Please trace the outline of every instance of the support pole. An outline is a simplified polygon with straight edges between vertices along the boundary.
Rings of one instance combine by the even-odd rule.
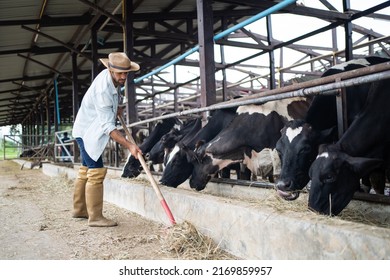
[[[131,60],[133,60],[133,24],[131,16],[133,11],[133,1],[127,1],[123,0],[122,3],[123,7],[124,37],[124,51]],[[134,82],[134,72],[128,72],[125,89],[125,96],[127,101],[126,108],[127,113],[126,117],[127,123],[131,123],[137,121],[138,117],[136,107],[136,95]]]
[[[216,103],[215,76],[214,42],[213,41],[213,24],[214,24],[212,8],[211,1],[205,0],[197,0],[198,33],[199,51],[199,65],[201,70],[200,72],[201,92],[200,101],[202,107],[208,106]],[[203,117],[206,119],[206,116]]]

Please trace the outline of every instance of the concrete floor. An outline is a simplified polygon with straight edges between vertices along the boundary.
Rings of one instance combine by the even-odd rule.
[[[306,202],[303,194],[296,202],[285,202],[277,199],[274,190],[213,183],[209,183],[204,191],[198,192],[191,190],[186,182],[176,189],[160,186],[161,192],[177,223],[187,221],[194,225],[199,231],[211,237],[223,249],[243,259],[292,260],[319,260],[346,259],[350,260],[369,259],[390,259],[390,207],[360,202],[353,202],[346,213],[360,213],[363,218],[370,220],[361,222],[345,218],[333,218],[317,215],[306,210]],[[171,224],[156,194],[146,176],[142,175],[135,179],[128,179],[120,178],[120,170],[109,170],[105,183],[104,199],[119,206],[141,215],[147,218],[167,225]],[[75,178],[77,167],[73,169],[45,163],[41,169],[46,175],[53,176],[65,174],[70,178]],[[292,203],[301,204],[295,211]]]

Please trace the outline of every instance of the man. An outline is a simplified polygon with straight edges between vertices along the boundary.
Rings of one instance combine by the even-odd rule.
[[[102,213],[103,207],[103,182],[108,169],[103,166],[102,155],[104,149],[108,142],[110,137],[115,141],[129,150],[134,157],[138,158],[138,153],[143,154],[138,146],[129,141],[117,130],[115,125],[117,114],[121,114],[121,110],[118,111],[118,99],[119,99],[117,87],[124,86],[128,72],[139,70],[139,65],[131,61],[124,52],[109,53],[108,59],[99,59],[106,67],[94,80],[84,96],[79,110],[75,120],[72,133],[78,144],[82,161],[75,183],[75,187],[73,201],[73,217],[78,218],[88,218],[88,225],[92,227],[105,227],[116,226],[117,223],[105,218]]]

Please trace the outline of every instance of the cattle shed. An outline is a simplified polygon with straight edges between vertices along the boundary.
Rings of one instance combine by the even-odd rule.
[[[135,137],[138,131],[145,130],[151,132],[157,121],[171,117],[177,117],[184,120],[195,117],[206,122],[211,111],[238,105],[256,104],[271,100],[317,94],[326,90],[332,94],[346,86],[389,78],[390,67],[388,63],[349,73],[343,73],[332,80],[320,79],[321,75],[332,66],[342,62],[371,55],[390,57],[390,1],[329,0],[309,1],[283,0],[213,0],[132,0],[71,0],[67,1],[51,0],[32,1],[22,0],[1,0],[0,5],[0,86],[0,129],[11,128],[12,133],[3,133],[4,159],[14,159],[6,156],[7,142],[16,143],[19,154],[36,164],[41,164],[44,173],[52,176],[65,173],[72,179],[80,161],[74,139],[64,144],[61,139],[65,131],[70,133],[82,99],[92,81],[104,67],[98,59],[107,57],[110,52],[124,51],[141,69],[128,75],[127,83],[122,89],[125,100],[125,121]],[[187,182],[176,189],[163,187],[164,194],[174,213],[185,213],[177,218],[181,221],[188,219],[229,251],[245,259],[389,259],[390,253],[389,206],[387,197],[373,195],[364,196],[362,200],[372,200],[378,207],[374,210],[367,201],[362,203],[360,211],[368,213],[373,225],[351,221],[339,220],[328,222],[299,211],[262,209],[261,205],[272,193],[272,183],[265,188],[242,187],[236,182],[210,182],[205,191],[200,193],[190,190]],[[156,196],[141,181],[118,179],[126,158],[119,145],[110,142],[106,150],[105,164],[110,167],[110,177],[105,181],[106,200],[156,221],[165,222],[164,214],[153,212]],[[68,147],[68,154],[62,155],[59,151],[62,146]],[[248,235],[238,239],[244,230],[248,228]],[[311,248],[304,249],[300,246],[310,243]],[[256,198],[257,202],[249,201],[248,197]],[[186,205],[180,205],[177,201],[185,201]],[[217,223],[220,228],[209,228]],[[118,129],[123,128],[118,120]]]

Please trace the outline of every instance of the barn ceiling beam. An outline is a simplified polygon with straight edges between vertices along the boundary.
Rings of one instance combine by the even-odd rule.
[[[41,19],[29,19],[7,20],[0,20],[0,26],[14,26],[27,25],[40,24],[41,27],[72,26],[73,25],[89,25],[96,16],[90,14],[90,13],[86,13],[81,16],[57,17],[51,17],[44,14]],[[180,19],[185,20],[192,19],[196,19],[196,12],[161,12],[157,13],[135,13],[131,16],[134,22],[144,22],[146,17],[149,20],[157,21],[176,20]],[[214,17],[218,18],[223,16],[234,17],[239,17],[255,15],[261,11],[258,9],[239,9],[241,10],[219,11],[214,11]],[[97,25],[102,25],[106,19],[102,17],[94,20]],[[381,16],[386,17],[385,14]]]
[[[17,77],[9,79],[0,80],[0,84],[1,83],[16,81],[28,81],[45,80],[50,79],[54,76],[52,74],[49,74],[45,75],[29,76]],[[90,70],[80,70],[79,74],[80,73],[84,75],[86,74],[90,74]],[[66,76],[70,76],[73,74],[70,72],[63,72]],[[61,81],[61,76],[59,76],[59,81]]]
[[[336,11],[338,10],[326,0],[318,0],[327,8],[329,9],[327,10],[331,10]]]
[[[189,43],[193,42],[197,42],[197,38],[191,36],[186,33],[182,32],[180,34],[176,33],[169,32],[153,31],[152,30],[140,29],[134,28],[134,34],[138,36],[147,36],[165,39],[168,39],[173,40],[179,42],[189,42]]]
[[[31,101],[27,101],[25,99],[21,100],[11,100],[8,102],[12,103],[5,106],[1,106],[1,108],[9,108],[5,110],[1,110],[0,112],[9,111],[10,108],[14,108],[14,109],[19,115],[20,106],[22,109],[26,109],[28,111],[31,107]]]
[[[55,73],[59,74],[60,75],[70,81],[72,81],[72,78],[69,76],[57,70],[56,69],[45,64],[32,58],[21,54],[16,54],[19,56],[42,66],[49,69]]]
[[[330,11],[319,9],[302,6],[299,6],[295,4],[290,4],[292,5],[287,6],[280,10],[280,13],[289,13],[293,14],[306,16],[329,20],[349,20],[349,15],[335,11]],[[218,2],[233,3],[239,5],[246,5],[250,7],[258,8],[262,10],[269,8],[275,4],[271,1],[246,0],[214,0]]]
[[[41,90],[45,89],[45,86],[30,87],[22,83],[15,82],[11,82],[14,84],[19,86],[24,89],[28,91],[30,91],[40,94],[41,94],[44,92]],[[20,92],[21,94],[22,92],[19,88],[18,92],[18,96],[20,96]]]
[[[37,45],[33,46],[34,47],[23,49],[14,49],[10,50],[0,51],[0,55],[5,55],[21,53],[31,53],[37,55],[49,54],[60,53],[68,52],[70,51],[66,48],[62,46],[43,47],[35,46]]]
[[[94,10],[105,16],[111,20],[118,24],[118,25],[123,27],[124,25],[122,21],[121,17],[116,16],[108,12],[102,8],[97,5],[86,0],[79,0],[79,1],[88,6]]]
[[[94,16],[86,12],[83,16],[57,17],[51,17],[46,15],[42,16],[42,19],[30,19],[8,20],[0,20],[0,26],[14,26],[38,24],[39,22],[41,27],[67,26],[76,25],[88,25],[95,16]],[[131,16],[134,22],[144,22],[146,17],[150,20],[161,21],[161,20],[196,19],[196,12],[163,12],[161,13],[135,13]],[[237,17],[250,16],[258,13],[263,9],[239,9],[241,10],[221,11],[214,11],[214,18],[225,17]],[[348,19],[339,12],[337,12],[328,18],[328,11],[320,10],[316,13],[312,13],[310,12],[312,8],[304,7],[298,7],[300,9],[309,11],[304,14],[304,15],[316,17],[318,12],[322,19]],[[377,13],[370,13],[365,16],[379,19],[390,20],[390,16],[385,14]],[[102,18],[95,22],[99,25],[103,23],[104,19]],[[361,12],[357,10],[351,9],[350,11],[354,14]],[[229,1],[215,0],[219,2],[235,2],[233,1]],[[265,5],[269,7],[273,5]],[[241,3],[241,1],[234,1]],[[386,6],[386,3],[382,4]],[[297,10],[298,8],[293,8]]]
[[[34,93],[34,94],[25,95],[21,96],[20,95],[15,97],[10,98],[6,98],[0,99],[0,102],[12,102],[16,100],[19,100],[19,98],[27,99],[31,100],[37,98],[38,96],[38,95]],[[3,107],[3,105],[0,105],[0,107]],[[26,101],[29,102],[30,102],[31,105],[31,101]],[[27,92],[26,90],[25,92]]]
[[[87,25],[91,21],[92,17],[88,12],[80,16],[60,17],[54,17],[43,15],[41,19],[29,19],[7,20],[0,20],[0,26],[14,26],[25,25],[40,24],[41,27],[67,26],[76,25]]]
[[[365,16],[371,18],[383,20],[390,21],[390,16],[386,14],[376,13],[368,13],[370,14],[366,14]],[[352,14],[356,14],[362,11],[351,9],[350,8],[350,12],[354,13]]]
[[[216,42],[216,43],[220,45],[230,46],[244,48],[254,49],[267,50],[271,50],[271,47],[263,45],[262,43],[261,45],[259,44],[247,43],[243,42],[233,41],[222,39],[221,39]]]
[[[379,38],[384,36],[384,35],[369,29],[355,24],[352,24],[352,30],[363,35],[369,35],[375,38]]]
[[[89,60],[93,60],[91,58],[82,52],[66,43],[59,40],[38,30],[33,29],[26,26],[21,26],[22,28],[26,30],[42,36],[47,38],[53,41],[58,43],[72,52],[76,53],[85,58]]]
[[[146,13],[134,13],[133,18],[135,22],[144,22],[146,18],[152,21],[159,21],[164,20],[162,21],[177,20],[189,20],[187,19],[195,20],[197,19],[197,15],[196,11],[192,12],[168,12]],[[257,14],[264,9],[254,9],[244,9],[234,10],[230,9],[221,11],[213,11],[213,17],[216,18],[228,17],[237,18],[252,16]]]
[[[378,11],[386,8],[390,6],[390,1],[386,1],[386,2],[379,4],[363,11],[358,12],[354,14],[352,14],[351,19],[353,20],[357,19],[361,17],[367,16],[373,14]],[[346,0],[342,0],[344,1]]]

